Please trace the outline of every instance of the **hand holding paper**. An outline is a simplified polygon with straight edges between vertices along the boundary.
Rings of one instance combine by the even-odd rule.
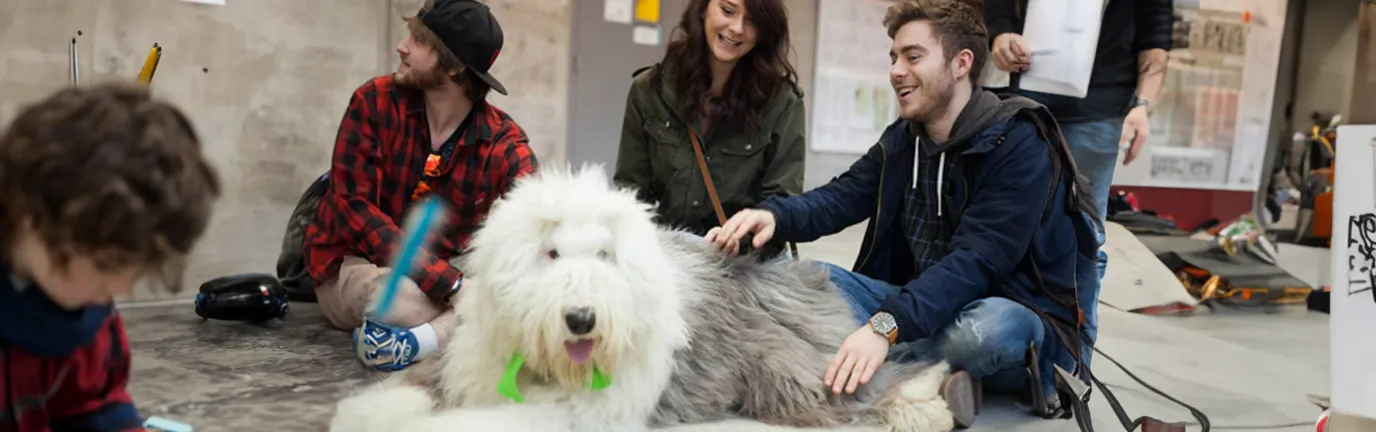
[[[1027,70],[1030,65],[1031,52],[1027,47],[1021,35],[1014,33],[1005,33],[996,37],[993,43],[993,51],[992,56],[995,66],[1000,70],[1007,72],[1022,72]]]

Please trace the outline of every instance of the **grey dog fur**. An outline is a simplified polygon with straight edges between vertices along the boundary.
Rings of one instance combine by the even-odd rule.
[[[824,374],[843,341],[860,326],[843,294],[829,279],[828,271],[814,262],[782,259],[761,262],[754,256],[733,257],[717,251],[698,236],[666,229],[660,236],[672,260],[690,271],[697,292],[685,293],[685,317],[691,329],[691,346],[676,353],[676,369],[651,421],[652,427],[709,422],[737,416],[770,424],[803,427],[883,424],[883,410],[894,398],[901,382],[915,377],[932,364],[920,363],[884,363],[866,385],[861,385],[855,394],[834,395],[823,383]]]

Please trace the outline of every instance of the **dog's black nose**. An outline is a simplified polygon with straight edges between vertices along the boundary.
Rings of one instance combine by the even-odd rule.
[[[584,335],[592,331],[595,325],[595,315],[592,309],[584,307],[568,310],[565,315],[566,324],[571,332],[575,335]]]

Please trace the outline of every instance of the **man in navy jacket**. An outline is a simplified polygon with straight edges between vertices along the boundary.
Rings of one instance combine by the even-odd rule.
[[[986,390],[1028,396],[1043,416],[1060,415],[1053,364],[1072,372],[1087,361],[1097,329],[1095,308],[1099,286],[1094,266],[1097,243],[1095,219],[1055,121],[1045,107],[1024,97],[998,95],[976,88],[977,76],[988,56],[987,33],[978,12],[958,0],[908,0],[890,7],[884,22],[892,39],[890,75],[901,113],[870,150],[839,177],[797,197],[768,199],[757,209],[743,210],[705,237],[732,252],[749,232],[756,247],[773,238],[806,243],[868,219],[867,231],[853,272],[831,266],[832,279],[855,308],[858,329],[844,342],[824,380],[836,392],[854,392],[890,354],[905,358],[939,356],[950,362],[959,377],[979,379]],[[974,392],[949,393],[950,380],[943,389],[959,426],[969,426],[974,416]]]

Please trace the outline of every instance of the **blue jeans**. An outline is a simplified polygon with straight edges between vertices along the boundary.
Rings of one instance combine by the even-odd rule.
[[[1120,139],[1123,120],[1122,116],[1101,120],[1063,123],[1060,126],[1079,171],[1089,180],[1094,209],[1098,213],[1101,224],[1105,221],[1109,194],[1118,158],[1118,144]],[[1106,271],[1107,256],[1101,248],[1098,253],[1097,271],[1101,281]],[[1100,232],[1098,242],[1101,246],[1104,242],[1104,233]]]
[[[977,300],[967,305],[957,314],[954,320],[931,337],[894,346],[890,353],[890,361],[931,361],[939,358],[947,361],[954,369],[967,371],[975,378],[981,379],[984,388],[995,393],[1023,395],[1029,390],[1030,375],[1026,369],[1026,354],[1030,343],[1040,346],[1045,337],[1045,327],[1035,312],[1011,300],[993,297]],[[879,308],[886,297],[900,288],[827,263],[817,263],[828,268],[831,281],[836,284],[851,305],[858,325],[863,325]],[[1046,395],[1055,396],[1053,381],[1046,379],[1043,386]]]

